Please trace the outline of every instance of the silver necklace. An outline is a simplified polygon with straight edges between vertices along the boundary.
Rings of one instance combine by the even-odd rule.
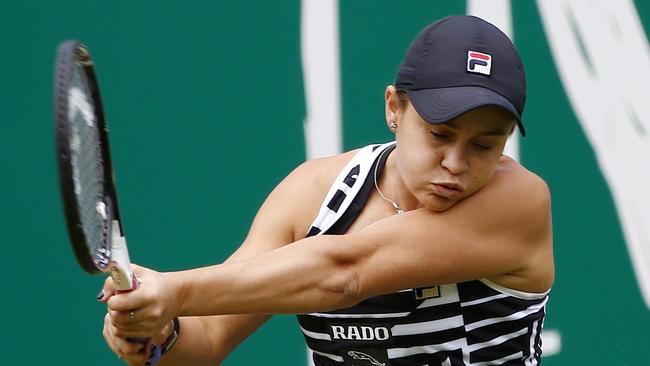
[[[388,149],[385,149],[380,155],[374,169],[374,182],[376,189],[380,195],[383,200],[391,204],[397,212],[397,214],[401,214],[405,212],[399,207],[397,203],[391,200],[384,196],[384,195],[381,191],[378,186],[377,179],[377,170],[379,163],[379,162],[384,154]]]

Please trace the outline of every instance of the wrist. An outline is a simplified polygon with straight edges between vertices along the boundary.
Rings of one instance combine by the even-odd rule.
[[[172,272],[168,273],[169,281],[172,285],[172,291],[174,304],[173,309],[173,316],[175,317],[184,316],[185,308],[185,303],[187,288],[184,279],[184,272]]]
[[[180,322],[178,317],[175,317],[172,321],[172,332],[167,338],[161,345],[161,355],[163,355],[171,350],[175,344],[177,340],[180,333]]]
[[[145,365],[150,366],[156,365],[161,359],[163,355],[169,352],[175,344],[177,340],[180,333],[180,323],[178,318],[174,318],[172,321],[172,329],[171,333],[160,346],[155,344],[151,344],[151,346],[149,358]]]

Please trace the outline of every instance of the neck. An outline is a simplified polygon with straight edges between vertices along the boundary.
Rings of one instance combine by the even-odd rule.
[[[399,147],[397,147],[388,157],[384,168],[381,174],[380,187],[385,196],[396,203],[404,211],[409,211],[418,208],[422,206],[416,198],[410,192],[403,180],[398,166],[398,162],[396,158]]]

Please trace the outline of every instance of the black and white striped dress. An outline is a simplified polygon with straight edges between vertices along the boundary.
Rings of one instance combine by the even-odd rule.
[[[541,332],[549,293],[528,293],[505,288],[483,279],[453,284],[434,284],[430,287],[406,290],[370,298],[353,307],[329,312],[298,315],[298,319],[309,349],[313,351],[314,365],[383,366],[414,365],[442,366],[461,365],[539,365],[541,356]],[[368,146],[360,150],[341,172],[328,193],[317,217],[309,231],[308,236],[323,234],[341,234],[347,231],[374,189],[374,168],[380,174],[388,155],[396,145],[392,143]]]

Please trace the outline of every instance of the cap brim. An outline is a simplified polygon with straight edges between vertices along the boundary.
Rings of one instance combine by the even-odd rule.
[[[430,89],[406,90],[410,100],[416,110],[424,120],[432,124],[442,124],[467,112],[474,109],[485,106],[495,106],[500,107],[508,111],[514,116],[517,121],[518,127],[522,136],[527,135],[521,121],[521,117],[515,106],[505,98],[489,89],[476,86],[464,86],[462,87],[454,87]]]

